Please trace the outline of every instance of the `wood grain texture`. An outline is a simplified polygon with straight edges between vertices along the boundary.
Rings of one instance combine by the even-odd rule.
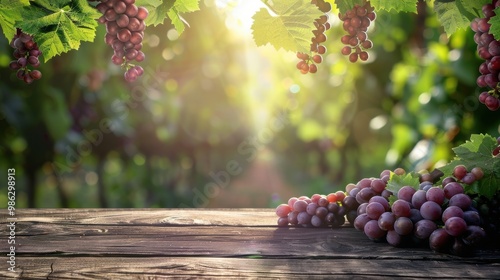
[[[417,279],[428,279],[432,278],[447,279],[498,279],[500,268],[498,264],[477,264],[461,261],[432,261],[424,260],[412,261],[397,259],[325,259],[263,258],[173,257],[63,257],[42,257],[20,259],[20,265],[15,276],[21,279],[149,279],[182,278],[218,278],[289,279],[293,278],[310,279],[317,278],[340,279],[392,279],[396,278]],[[0,276],[5,277],[14,275],[0,270]]]
[[[16,227],[16,274],[8,272],[6,267],[0,271],[0,278],[13,277],[20,279],[162,279],[169,276],[176,276],[184,278],[290,278],[327,277],[364,279],[401,277],[405,278],[480,279],[500,279],[500,250],[488,248],[477,250],[474,256],[467,258],[435,253],[427,248],[394,248],[385,243],[373,243],[361,232],[349,227],[336,229],[322,228],[277,228],[274,209],[31,209],[18,211]],[[1,236],[8,236],[4,214],[0,231]],[[3,256],[8,252],[7,242],[2,242],[0,246]]]

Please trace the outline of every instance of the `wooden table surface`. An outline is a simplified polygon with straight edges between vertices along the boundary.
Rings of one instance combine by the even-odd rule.
[[[423,278],[458,279],[500,279],[500,250],[490,249],[477,250],[473,257],[465,258],[436,253],[424,248],[395,248],[385,243],[373,243],[361,232],[349,227],[336,229],[322,228],[277,228],[274,209],[25,209],[16,211],[16,273],[8,271],[6,262],[9,249],[7,238],[9,231],[6,225],[7,215],[2,216],[1,240],[2,267],[0,279],[119,279],[218,278],[228,279],[239,278],[267,279],[271,278],[288,279],[294,278],[363,279]]]

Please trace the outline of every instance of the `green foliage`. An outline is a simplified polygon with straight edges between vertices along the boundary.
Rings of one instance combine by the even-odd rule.
[[[266,3],[274,15],[271,15],[267,9],[263,8],[258,11],[253,17],[254,21],[252,27],[254,39],[258,47],[268,43],[272,44],[277,50],[282,49],[288,51],[309,52],[311,43],[312,31],[314,28],[314,20],[320,17],[323,13],[314,5],[307,0],[295,0],[291,1],[285,0],[269,1]]]
[[[98,24],[96,20],[100,15],[97,11],[89,6],[85,0],[72,1],[70,0],[59,0],[53,1],[39,0],[28,6],[23,8],[21,12],[22,20],[17,25],[26,33],[33,35],[35,40],[43,54],[45,62],[55,56],[73,49],[78,49],[81,41],[93,41],[95,36],[95,30]]]
[[[16,32],[15,22],[22,20],[21,13],[22,8],[29,5],[29,0],[0,0],[0,25],[6,38],[13,38]]]
[[[489,135],[479,134],[472,134],[470,140],[459,146],[452,149],[454,150],[456,157],[450,163],[439,169],[447,175],[451,175],[456,165],[465,165],[468,171],[475,167],[481,167],[484,173],[484,177],[475,184],[466,189],[471,193],[479,194],[489,198],[493,197],[496,191],[500,190],[500,158],[492,156],[492,151],[498,146],[496,139]]]
[[[416,13],[417,11],[416,6],[418,1],[412,0],[371,0],[370,2],[373,7],[377,10],[385,10],[389,11],[394,10],[394,12],[411,12]]]
[[[180,14],[193,12],[199,10],[199,0],[176,0],[178,1],[170,0],[166,1],[152,0],[138,0],[135,5],[147,7],[149,14],[145,21],[146,25],[152,25],[157,26],[164,23],[164,20],[168,17],[175,28],[180,35],[185,29],[185,25],[189,25],[185,19]]]
[[[496,15],[490,18],[489,23],[491,24],[489,32],[491,34],[498,40],[500,39],[500,7],[498,7],[495,9],[495,13]]]
[[[391,171],[389,182],[388,180],[386,189],[396,194],[401,188],[405,186],[409,186],[417,190],[419,189],[420,182],[418,173],[414,172],[410,172],[402,175],[398,175],[392,172]]]
[[[443,26],[446,33],[449,36],[454,33],[459,29],[464,29],[468,27],[473,19],[477,17],[482,17],[479,13],[484,5],[492,2],[489,0],[474,0],[476,1],[464,0],[449,1],[441,0],[436,0],[434,3],[434,9],[437,15],[439,20]]]
[[[335,0],[335,3],[340,12],[340,13],[344,14],[347,11],[352,9],[356,4],[361,5],[364,3],[364,0]]]

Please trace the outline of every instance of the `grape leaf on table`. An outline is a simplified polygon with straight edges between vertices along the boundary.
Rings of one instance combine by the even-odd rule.
[[[4,34],[8,41],[12,39],[16,33],[16,29],[15,22],[22,20],[21,11],[24,6],[29,6],[29,0],[0,0],[0,26],[2,29]]]
[[[418,173],[414,172],[407,173],[402,175],[398,175],[392,172],[391,171],[389,180],[387,183],[386,189],[396,194],[399,190],[400,189],[405,186],[409,186],[417,190],[419,189],[420,182]]]
[[[262,8],[253,15],[254,21],[252,27],[254,40],[257,46],[262,46],[269,43],[274,46],[277,50],[282,49],[289,51],[309,53],[310,49],[311,39],[314,36],[312,32],[315,28],[314,23],[315,19],[319,18],[324,13],[319,10],[316,5],[312,4],[310,0],[269,0],[264,3],[271,9],[272,15],[266,8]]]
[[[481,10],[483,5],[491,3],[491,0],[457,0],[453,1],[443,0],[434,0],[434,9],[436,13],[439,20],[444,28],[445,32],[449,36],[459,29],[464,29],[469,27],[471,21],[475,18],[482,16]]]
[[[490,198],[494,195],[496,191],[500,190],[500,158],[492,156],[492,152],[498,144],[496,139],[489,135],[477,134],[472,134],[470,140],[457,147],[453,148],[456,156],[451,162],[439,169],[449,176],[451,175],[456,165],[464,165],[469,171],[476,167],[480,167],[484,173],[484,177],[475,184],[466,187],[466,191],[470,193],[476,193]]]
[[[73,49],[78,49],[81,41],[94,41],[97,24],[97,20],[101,15],[98,11],[90,6],[86,0],[37,0],[21,10],[22,20],[15,24],[25,32],[34,36],[34,40],[38,45],[43,54],[45,62],[55,56]]]
[[[393,10],[396,12],[409,12],[416,13],[417,11],[417,4],[418,0],[371,0],[370,2],[373,7],[377,10],[384,10],[389,11]]]

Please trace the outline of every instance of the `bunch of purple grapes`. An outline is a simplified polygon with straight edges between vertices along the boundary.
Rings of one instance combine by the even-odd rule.
[[[353,63],[359,59],[362,61],[368,60],[369,56],[368,52],[366,50],[373,47],[372,41],[368,39],[367,31],[372,22],[377,18],[373,8],[369,2],[365,2],[363,6],[355,5],[353,9],[348,11],[344,14],[339,14],[339,18],[343,23],[343,28],[348,34],[341,37],[341,42],[345,45],[341,51],[343,55],[349,56],[349,61]]]
[[[317,227],[337,227],[343,225],[345,222],[345,217],[347,209],[342,202],[345,197],[344,192],[338,190],[338,192],[325,195],[315,194],[310,197],[304,196],[298,197],[293,197],[289,199],[287,204],[280,204],[276,209],[276,213],[278,217],[278,226],[299,225],[306,227],[310,226]]]
[[[27,84],[31,84],[35,80],[41,79],[42,75],[39,70],[32,70],[27,67],[30,65],[35,68],[40,66],[39,56],[41,55],[41,51],[39,49],[37,44],[33,41],[33,37],[30,35],[22,32],[21,29],[17,29],[16,33],[10,44],[14,49],[13,55],[16,60],[11,61],[9,64],[10,69],[17,70],[16,75],[18,79],[22,80]]]
[[[479,66],[479,71],[481,75],[477,78],[477,85],[482,88],[491,88],[491,90],[482,92],[479,96],[480,102],[486,105],[489,110],[494,111],[500,108],[499,91],[498,85],[500,78],[500,42],[494,38],[492,34],[489,34],[490,29],[490,25],[488,22],[491,17],[495,15],[494,9],[500,5],[500,1],[494,0],[491,4],[487,4],[482,7],[482,10],[484,17],[474,19],[471,23],[471,29],[475,32],[474,39],[477,44],[477,51],[480,57],[486,61]]]
[[[144,7],[137,7],[134,0],[101,0],[101,3],[95,7],[104,15],[99,18],[99,23],[106,25],[106,29],[105,42],[113,48],[114,53],[111,59],[115,65],[120,65],[126,69],[124,76],[125,80],[129,82],[134,81],[143,74],[144,70],[141,66],[133,65],[130,61],[142,62],[145,58],[145,54],[141,51],[144,32],[146,26],[144,22],[148,15],[148,10]]]
[[[313,30],[314,37],[311,38],[310,53],[297,52],[297,56],[300,60],[297,64],[297,68],[302,74],[311,73],[317,73],[317,65],[315,64],[320,64],[323,60],[322,55],[326,53],[326,48],[322,43],[326,42],[327,38],[325,31],[329,30],[331,26],[328,20],[328,14],[331,10],[331,4],[322,0],[312,0],[311,3],[317,6],[319,10],[326,13],[319,18],[315,20],[314,24],[317,29]]]
[[[452,177],[444,178],[442,186],[434,185],[432,181],[422,181],[418,190],[410,186],[404,186],[394,195],[396,199],[391,205],[386,197],[381,195],[374,195],[358,207],[358,215],[353,223],[355,228],[364,232],[367,237],[376,241],[385,241],[394,246],[400,246],[412,244],[428,246],[435,251],[452,253],[458,255],[464,255],[468,253],[487,236],[481,225],[481,218],[478,211],[473,207],[471,198],[465,193],[462,184]],[[475,181],[481,179],[482,169],[474,169]],[[455,169],[454,173],[463,178],[469,175],[464,175],[461,167]],[[361,186],[359,193],[367,188],[367,183]]]

